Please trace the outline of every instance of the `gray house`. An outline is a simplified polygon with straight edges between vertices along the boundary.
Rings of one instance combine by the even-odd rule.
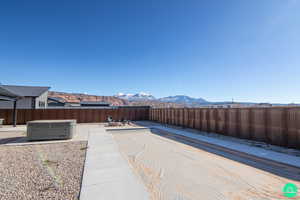
[[[73,107],[110,107],[110,103],[106,102],[98,101],[88,101],[72,102],[68,102],[64,99],[60,97],[48,97],[48,108],[53,107],[68,107],[66,108]]]
[[[64,99],[60,97],[48,97],[48,107],[62,107],[66,106],[66,103]]]
[[[26,109],[30,109],[45,108],[47,107],[48,91],[50,87],[28,86],[24,86],[8,85],[0,85],[1,88],[3,88],[8,91],[19,96],[24,97],[17,101],[17,108]],[[0,101],[0,109],[9,109],[13,108],[13,102],[9,101]]]
[[[80,104],[81,107],[109,107],[110,105],[111,104],[107,102],[95,101],[81,101]]]

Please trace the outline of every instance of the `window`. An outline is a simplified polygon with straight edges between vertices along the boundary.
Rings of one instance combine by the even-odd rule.
[[[45,107],[45,102],[39,101],[39,107]]]

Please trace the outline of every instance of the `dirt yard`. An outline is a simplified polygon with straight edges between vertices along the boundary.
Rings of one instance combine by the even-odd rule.
[[[282,195],[282,189],[285,184],[289,182],[299,185],[298,181],[291,180],[257,168],[252,166],[241,163],[182,143],[152,133],[146,130],[141,130],[137,131],[115,131],[111,133],[119,146],[121,152],[130,162],[135,172],[146,185],[151,195],[151,200],[215,200],[226,199],[234,200],[251,199],[256,200],[277,199],[288,199]]]

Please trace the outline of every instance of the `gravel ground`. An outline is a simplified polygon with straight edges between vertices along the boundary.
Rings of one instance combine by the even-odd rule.
[[[0,200],[41,200],[45,199],[60,200],[71,200],[78,199],[85,157],[87,142],[81,141],[83,142],[68,142],[64,143],[42,144],[19,146],[0,146]]]
[[[286,199],[282,194],[282,186],[290,182],[300,186],[300,182],[282,177],[257,168],[261,164],[253,162],[253,166],[247,165],[194,147],[163,137],[154,134],[149,131],[144,130],[136,131],[123,131],[119,132],[115,131],[111,133],[117,143],[122,154],[128,159],[134,170],[139,176],[147,187],[152,200],[190,200],[194,199],[213,200],[265,200]]]

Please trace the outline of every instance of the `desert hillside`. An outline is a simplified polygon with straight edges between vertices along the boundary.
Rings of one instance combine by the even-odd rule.
[[[113,106],[122,106],[126,105],[139,106],[150,106],[158,108],[173,107],[183,107],[183,105],[176,103],[162,102],[158,100],[144,100],[130,101],[116,97],[112,96],[105,96],[91,95],[79,93],[69,93],[63,92],[49,91],[48,97],[57,97],[63,99],[63,101],[68,102],[74,102],[78,103],[81,101],[101,101],[110,103]]]
[[[107,102],[114,106],[120,106],[129,105],[129,102],[126,100],[111,96],[102,96],[92,95],[77,93],[69,93],[63,92],[49,91],[48,97],[56,97],[61,98],[66,102],[77,102],[79,103],[81,101],[100,101]]]

